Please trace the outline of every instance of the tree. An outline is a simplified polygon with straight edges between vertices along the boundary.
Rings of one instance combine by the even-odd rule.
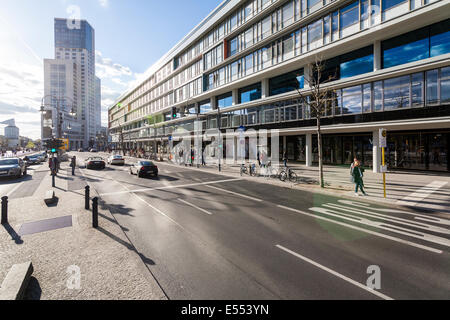
[[[35,148],[35,144],[31,141],[29,141],[26,146],[25,148],[28,149],[33,149]]]
[[[307,70],[307,74],[305,74],[304,80],[306,85],[303,91],[300,90],[300,84],[297,78],[295,82],[296,83],[295,87],[300,97],[300,100],[306,108],[309,113],[311,118],[316,117],[316,128],[318,144],[319,172],[319,184],[322,189],[325,185],[323,176],[323,156],[322,143],[321,118],[326,112],[327,106],[329,106],[336,97],[336,91],[323,84],[335,79],[337,75],[330,75],[326,79],[324,74],[325,64],[320,57],[316,56],[314,61]]]

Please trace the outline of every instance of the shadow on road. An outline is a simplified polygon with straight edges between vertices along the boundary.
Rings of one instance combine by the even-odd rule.
[[[14,240],[16,244],[21,245],[19,244],[23,244],[23,240],[21,238],[16,232],[12,226],[8,224],[4,224],[3,226],[7,232],[8,232],[12,239],[13,240]]]

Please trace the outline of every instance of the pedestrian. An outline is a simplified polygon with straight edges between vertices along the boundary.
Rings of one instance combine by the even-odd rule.
[[[359,196],[358,191],[359,188],[365,197],[367,194],[364,190],[364,183],[363,181],[364,169],[360,164],[360,163],[357,159],[352,170],[352,174],[353,180],[355,184],[355,196]]]
[[[203,150],[202,153],[202,166],[206,166],[205,157],[205,150]]]
[[[261,168],[261,158],[259,150],[258,149],[257,156],[258,164]]]
[[[284,166],[286,169],[287,165],[287,161],[288,161],[286,152],[284,152],[283,155],[283,160]]]

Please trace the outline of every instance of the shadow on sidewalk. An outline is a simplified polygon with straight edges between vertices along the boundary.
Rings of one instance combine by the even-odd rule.
[[[41,300],[42,290],[39,282],[36,278],[32,276],[29,281],[27,288],[25,292],[23,300]]]
[[[3,225],[3,226],[7,232],[8,232],[12,239],[13,240],[14,240],[16,244],[21,245],[19,244],[23,244],[23,240],[21,238],[16,232],[12,226],[8,224]]]

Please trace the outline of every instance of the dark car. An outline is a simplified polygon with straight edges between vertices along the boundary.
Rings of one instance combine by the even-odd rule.
[[[37,165],[41,163],[42,162],[42,158],[38,155],[32,155],[25,158],[27,158],[26,160],[29,166],[30,165]]]
[[[27,168],[25,163],[22,159],[18,158],[11,158],[9,159],[0,159],[0,177],[8,177],[12,176],[16,178],[27,175]]]
[[[105,161],[100,157],[90,157],[85,160],[85,163],[86,169],[105,169],[106,165]]]
[[[139,177],[154,175],[156,178],[158,175],[158,168],[153,162],[149,161],[138,161],[130,167],[130,174],[135,174]]]
[[[93,148],[91,148],[90,151],[92,153],[96,153],[99,151],[97,149]]]
[[[79,152],[84,152],[84,149],[83,148],[79,148],[78,151]]]

